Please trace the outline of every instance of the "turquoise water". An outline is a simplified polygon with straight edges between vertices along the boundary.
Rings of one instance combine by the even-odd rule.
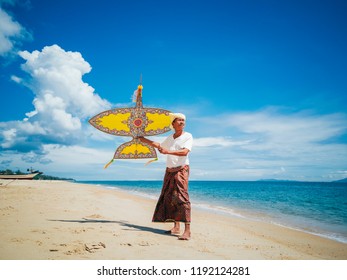
[[[189,186],[189,192],[193,208],[197,208],[208,211],[212,211],[226,215],[231,215],[249,219],[262,220],[322,236],[342,242],[347,244],[347,183],[311,182],[276,182],[254,181],[250,182],[222,181],[190,181]],[[109,188],[116,188],[128,191],[139,195],[157,199],[160,193],[162,185],[162,181],[85,181],[82,183],[94,184]]]

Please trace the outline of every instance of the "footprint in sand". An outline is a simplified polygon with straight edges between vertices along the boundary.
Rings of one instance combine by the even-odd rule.
[[[83,233],[81,232],[86,232],[86,229],[82,228],[83,229],[77,229],[73,230],[73,233],[78,234]]]
[[[120,243],[121,246],[134,246],[130,243]]]
[[[93,214],[85,217],[84,218],[90,219],[91,218],[96,219],[100,219],[104,217],[98,214]]]
[[[12,210],[16,209],[12,206],[5,206],[7,207],[0,208],[0,211],[5,211]]]
[[[158,245],[158,244],[147,242],[149,241],[142,241],[136,245],[143,246],[149,246]]]
[[[46,234],[47,232],[43,230],[38,229],[34,229],[30,231],[33,233],[37,233]]]
[[[200,251],[198,252],[207,253],[214,253],[214,251],[212,251],[209,249],[205,247],[203,247],[197,251]]]
[[[97,243],[99,244],[84,244],[85,248],[85,250],[89,252],[89,253],[93,253],[97,250],[101,249],[106,248],[106,245],[102,242]]]
[[[13,238],[12,237],[11,242],[20,243],[24,243],[22,242],[26,241],[26,239],[20,238]]]

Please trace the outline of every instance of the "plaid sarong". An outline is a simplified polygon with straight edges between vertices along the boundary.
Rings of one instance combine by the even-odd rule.
[[[174,221],[178,222],[191,223],[191,204],[189,199],[188,190],[189,164],[181,167],[175,168],[167,168],[164,179],[162,190],[156,206],[152,221],[155,222],[165,222]]]

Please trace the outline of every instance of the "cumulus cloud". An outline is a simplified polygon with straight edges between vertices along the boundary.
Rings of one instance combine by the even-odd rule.
[[[21,160],[25,162],[26,163],[34,163],[47,164],[52,162],[52,160],[47,158],[46,155],[47,153],[38,154],[31,151],[31,152],[26,153],[21,156]]]
[[[43,51],[32,51],[34,52],[23,51],[18,53],[25,61],[21,68],[28,74],[29,78],[17,78],[13,80],[30,88],[35,96],[33,102],[34,110],[25,114],[27,116],[21,121],[14,121],[0,123],[1,133],[0,132],[1,146],[4,149],[10,149],[25,152],[42,150],[42,144],[61,144],[68,145],[73,144],[82,139],[85,135],[84,130],[85,120],[99,112],[110,108],[111,104],[95,93],[93,88],[82,80],[83,75],[91,72],[91,66],[83,58],[79,52],[66,51],[57,45],[43,47]]]
[[[4,56],[11,53],[15,52],[16,45],[25,39],[32,38],[29,32],[9,15],[1,6],[1,1],[0,3],[0,56]]]
[[[193,176],[221,179],[226,179],[230,178],[243,180],[248,179],[270,178],[302,180],[323,180],[338,179],[344,176],[338,170],[344,170],[347,163],[347,146],[342,140],[347,131],[347,116],[342,113],[319,115],[306,111],[294,113],[284,112],[275,108],[269,108],[253,112],[239,112],[201,120],[205,125],[205,134],[211,127],[215,136],[195,138],[195,149],[191,156],[196,169],[191,171]]]
[[[1,156],[0,165],[0,169],[5,169],[9,167],[15,170],[19,169],[23,171],[31,167],[44,172],[44,174],[71,178],[78,180],[94,180],[98,179],[107,180],[129,180],[129,174],[133,174],[133,178],[152,180],[161,180],[163,175],[163,164],[154,163],[149,166],[145,167],[146,160],[116,160],[106,171],[103,167],[110,159],[114,152],[114,147],[106,148],[104,146],[96,148],[88,147],[84,147],[80,145],[73,145],[67,146],[52,144],[46,144],[43,148],[42,154],[38,154],[30,152],[23,155],[12,151],[6,151]]]

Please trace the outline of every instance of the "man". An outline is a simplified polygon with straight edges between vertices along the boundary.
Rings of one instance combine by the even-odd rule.
[[[174,222],[173,228],[165,233],[176,235],[180,235],[180,222],[185,223],[185,228],[183,234],[179,236],[179,240],[189,240],[191,236],[190,224],[191,220],[191,205],[188,193],[189,163],[188,155],[192,148],[193,142],[193,138],[191,134],[184,131],[186,118],[182,113],[171,113],[170,117],[172,121],[171,127],[175,132],[164,140],[161,144],[142,137],[138,138],[142,141],[158,149],[160,153],[167,155],[166,167],[167,166],[161,193],[156,206],[152,221],[155,222],[166,222],[170,221]]]

